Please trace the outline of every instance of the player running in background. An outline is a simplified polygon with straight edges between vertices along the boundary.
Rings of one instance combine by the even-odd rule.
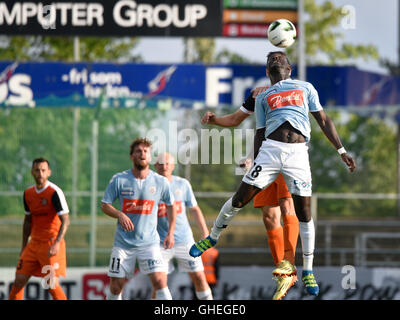
[[[188,180],[174,175],[172,175],[175,165],[174,157],[168,153],[163,153],[158,156],[155,166],[157,173],[167,178],[170,184],[173,195],[175,200],[174,205],[177,213],[174,237],[175,243],[173,248],[161,248],[162,255],[169,268],[168,273],[172,273],[174,269],[172,259],[176,258],[178,265],[179,271],[188,273],[194,285],[196,297],[200,300],[213,300],[213,295],[207,282],[202,261],[200,257],[194,258],[189,255],[189,249],[194,243],[193,234],[188,219],[186,210],[189,210],[200,229],[202,238],[208,237],[209,233],[202,211],[198,205],[190,184]],[[157,229],[162,243],[168,232],[169,225],[167,217],[166,208],[164,203],[160,203],[158,211],[158,222]]]
[[[174,231],[176,219],[176,214],[173,204],[174,200],[168,180],[151,170],[149,166],[151,159],[151,142],[143,138],[138,138],[130,145],[130,157],[134,168],[115,174],[112,178],[106,190],[101,203],[102,211],[111,217],[118,219],[117,227],[110,259],[108,275],[110,279],[110,286],[107,300],[121,300],[123,288],[127,279],[133,276],[136,264],[138,260],[139,270],[149,276],[154,290],[156,294],[155,299],[160,300],[168,300],[172,299],[166,280],[167,266],[162,258],[160,247],[160,239],[157,229],[157,212],[159,203],[163,201],[166,205],[169,227],[163,243],[165,248],[172,248],[174,244]],[[120,202],[121,210],[116,209],[112,204],[117,198]]]
[[[273,299],[278,300],[282,299],[297,280],[297,271],[295,266],[295,254],[299,232],[299,223],[296,216],[292,197],[289,192],[282,174],[279,174],[276,180],[269,186],[263,190],[254,197],[254,207],[261,209],[268,239],[268,243],[275,265],[280,268],[273,271],[274,278],[277,282],[277,287]],[[252,92],[240,108],[234,113],[219,117],[213,112],[206,112],[201,121],[203,123],[212,124],[225,127],[232,127],[240,125],[248,116],[254,113],[255,105],[255,98],[260,92],[264,91],[267,87],[263,87],[253,90]],[[318,285],[312,287],[306,287],[307,292],[314,295],[318,295]],[[244,167],[251,168],[252,156],[246,159]],[[280,270],[285,270],[284,274],[277,273]],[[283,228],[281,224],[281,214],[282,212]],[[311,288],[311,292],[308,291]]]
[[[271,87],[257,96],[256,101],[256,118],[257,128],[255,140],[255,160],[252,168],[244,177],[236,193],[223,206],[212,228],[210,236],[196,243],[190,250],[191,256],[199,256],[206,250],[215,245],[222,231],[234,217],[256,194],[269,185],[282,173],[293,198],[297,216],[299,221],[303,252],[303,264],[302,279],[306,286],[315,282],[312,270],[313,255],[315,244],[315,230],[310,207],[312,190],[311,175],[307,144],[310,139],[310,126],[308,113],[311,112],[325,135],[339,153],[343,162],[349,167],[350,172],[354,171],[356,167],[355,161],[345,150],[337,133],[334,123],[325,113],[319,101],[317,90],[308,82],[290,79],[292,68],[284,52],[272,52],[268,54],[266,73],[271,81]]]
[[[218,250],[214,247],[213,247],[205,251],[201,256],[201,258],[203,263],[205,276],[206,276],[206,280],[209,285],[212,292],[213,296],[215,296],[215,289],[218,284],[220,271],[220,255]]]
[[[24,288],[31,276],[43,277],[42,284],[49,292],[54,300],[66,300],[67,298],[59,283],[59,276],[66,276],[66,247],[64,237],[69,225],[69,209],[62,190],[57,186],[48,180],[51,175],[51,171],[49,161],[43,158],[38,158],[32,161],[31,173],[35,181],[35,185],[25,190],[23,200],[25,211],[25,216],[23,227],[22,249],[16,270],[15,280],[9,295],[9,300],[23,300],[24,292]]]

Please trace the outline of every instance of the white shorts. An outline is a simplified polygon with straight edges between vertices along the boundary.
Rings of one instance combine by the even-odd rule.
[[[142,273],[147,274],[158,272],[163,272],[167,273],[168,270],[167,265],[163,260],[160,248],[158,244],[130,249],[124,249],[117,247],[113,247],[111,254],[109,267],[108,276],[118,278],[131,278],[134,274],[137,260],[139,269]]]
[[[247,174],[243,177],[242,181],[246,183],[257,187],[263,189],[270,185],[277,177],[281,171],[290,193],[302,196],[312,196],[312,183],[308,152],[308,147],[306,143],[287,143],[266,139],[262,144],[252,167]]]
[[[168,266],[168,273],[172,273],[175,268],[172,259],[176,258],[178,265],[178,270],[181,272],[194,272],[203,271],[204,269],[202,261],[200,257],[195,258],[189,255],[189,251],[194,242],[189,244],[175,244],[173,248],[169,249],[166,249],[161,246],[161,250],[162,254],[164,260]]]

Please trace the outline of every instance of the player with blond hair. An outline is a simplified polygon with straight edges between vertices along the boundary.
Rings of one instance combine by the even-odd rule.
[[[197,299],[202,300],[212,300],[213,296],[205,275],[202,260],[200,257],[194,258],[189,255],[189,250],[194,242],[193,234],[188,220],[187,211],[190,212],[200,229],[201,235],[204,238],[208,236],[209,232],[202,212],[196,201],[190,182],[185,179],[172,174],[175,167],[175,161],[173,156],[168,153],[163,153],[158,156],[155,166],[156,172],[167,178],[170,184],[175,200],[174,204],[177,215],[174,235],[175,245],[171,248],[167,248],[161,247],[162,254],[164,259],[169,266],[168,274],[174,271],[172,259],[176,258],[178,265],[179,272],[187,272],[193,283]],[[161,244],[167,234],[169,225],[165,205],[166,204],[160,202],[158,212],[158,222],[157,229],[160,235]]]

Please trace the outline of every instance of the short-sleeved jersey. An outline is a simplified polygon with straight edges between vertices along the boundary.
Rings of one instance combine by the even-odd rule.
[[[185,244],[193,242],[193,235],[187,216],[186,208],[191,208],[198,205],[190,184],[188,180],[177,176],[172,176],[172,180],[170,183],[175,200],[174,204],[176,209],[177,216],[174,234],[174,239],[176,244]],[[158,210],[158,223],[157,228],[160,238],[161,244],[168,233],[168,228],[169,226],[165,203],[160,203]]]
[[[50,239],[56,239],[61,225],[60,215],[69,213],[68,206],[63,191],[56,185],[48,181],[42,189],[37,189],[36,186],[32,186],[26,189],[24,193],[23,198],[25,213],[32,216],[31,231],[30,235],[32,239],[42,241],[47,241]]]
[[[285,122],[289,122],[293,127],[301,132],[305,136],[307,143],[310,139],[310,135],[311,129],[309,119],[309,112],[316,112],[323,109],[319,101],[318,93],[311,83],[298,80],[287,79],[278,82],[257,96],[255,105],[256,107],[256,128],[258,129],[266,127],[265,138]]]
[[[124,231],[118,220],[114,241],[114,246],[126,249],[159,243],[160,239],[157,230],[157,211],[160,200],[168,205],[173,205],[174,199],[168,180],[164,177],[151,170],[145,179],[139,179],[135,178],[131,170],[126,170],[113,176],[105,192],[102,202],[111,204],[118,198],[122,210],[131,220],[134,226],[134,231]]]

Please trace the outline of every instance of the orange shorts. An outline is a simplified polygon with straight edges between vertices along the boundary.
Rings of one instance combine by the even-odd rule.
[[[279,199],[284,198],[290,198],[291,196],[287,187],[284,179],[282,175],[283,174],[279,174],[276,180],[269,186],[257,194],[254,198],[254,208],[259,208],[267,205],[270,206],[279,206]]]
[[[66,276],[66,248],[64,239],[60,243],[60,247],[57,255],[49,257],[49,249],[53,241],[44,241],[32,240],[28,242],[21,255],[16,269],[16,273],[24,274],[33,276],[42,277],[46,276],[52,268],[45,266],[52,266],[56,276]]]

